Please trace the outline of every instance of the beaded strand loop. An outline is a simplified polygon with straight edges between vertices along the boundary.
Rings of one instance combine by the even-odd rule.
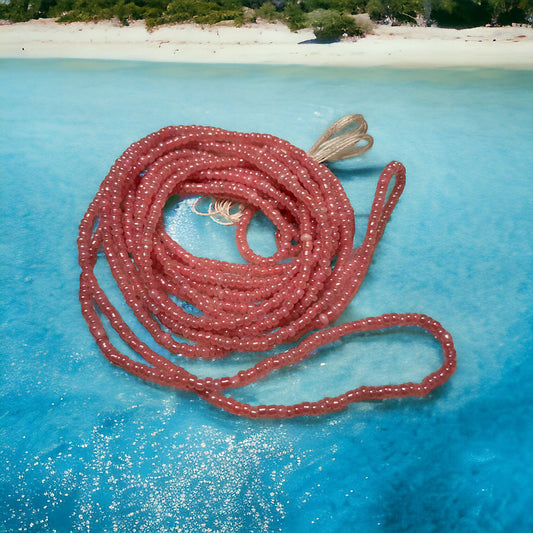
[[[274,418],[324,414],[337,411],[356,401],[425,395],[444,383],[455,371],[456,359],[452,336],[437,322],[422,314],[389,314],[332,326],[359,290],[388,221],[405,185],[405,169],[401,163],[391,162],[380,175],[363,244],[353,250],[355,228],[353,211],[342,185],[331,171],[288,142],[271,135],[233,132],[203,126],[177,126],[164,128],[131,145],[113,165],[80,223],[78,245],[81,270],[79,296],[83,315],[102,353],[108,360],[142,379],[195,393],[212,404],[234,414],[254,418]],[[440,342],[443,352],[443,365],[418,383],[360,387],[332,398],[292,405],[249,405],[222,394],[225,389],[245,386],[260,379],[276,369],[293,365],[310,356],[318,348],[348,334],[415,325],[426,330]],[[173,194],[181,198],[199,196],[229,199],[245,206],[236,222],[236,246],[247,264],[239,264],[193,256],[166,234],[162,209]],[[267,358],[235,375],[221,378],[198,377],[179,365],[177,356],[208,359],[222,358],[236,352],[263,352],[285,343],[299,341],[294,348]],[[112,274],[124,298],[138,320],[158,344],[172,355],[165,357],[154,351],[130,329],[99,285],[94,270],[100,249],[104,252]],[[259,256],[249,246],[246,235],[251,219],[260,210],[276,226],[276,252],[270,257]],[[121,339],[145,361],[141,363],[120,352],[111,342],[100,316],[104,315]],[[202,313],[192,315],[176,303],[177,299],[191,304]]]

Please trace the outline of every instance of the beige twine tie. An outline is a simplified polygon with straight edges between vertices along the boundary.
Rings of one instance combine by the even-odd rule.
[[[203,196],[196,199],[191,208],[194,213],[203,216],[209,216],[212,220],[221,225],[235,225],[241,218],[245,205],[241,203],[237,203],[232,200],[226,199],[220,199],[212,198],[209,204],[207,212],[198,211],[198,203],[207,197]]]
[[[345,116],[334,123],[325,131],[308,152],[307,155],[320,163],[347,159],[361,155],[373,146],[373,138],[367,132],[368,125],[364,118],[361,114],[353,114]],[[209,204],[207,212],[198,211],[198,203],[206,197],[199,197],[192,206],[192,211],[198,215],[211,217],[217,223],[223,225],[236,225],[240,218],[246,205],[227,199],[218,199],[212,198]],[[366,141],[365,144],[359,145],[360,141]]]
[[[354,114],[343,117],[330,126],[322,135],[308,152],[308,155],[320,163],[331,161],[336,161],[359,156],[371,148],[373,144],[373,138],[367,132],[367,124],[363,116],[359,114]],[[366,141],[366,144],[358,146],[359,141]]]

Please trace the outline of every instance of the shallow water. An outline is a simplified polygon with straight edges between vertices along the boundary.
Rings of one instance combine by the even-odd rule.
[[[530,190],[533,159],[533,71],[353,69],[257,66],[207,66],[66,60],[26,61],[0,61],[1,293],[2,368],[0,374],[0,531],[159,531],[336,532],[531,531],[533,442],[531,393],[533,221]],[[336,415],[290,421],[249,421],[219,412],[192,395],[152,386],[111,366],[100,354],[78,310],[76,233],[79,221],[111,164],[130,143],[168,124],[205,124],[234,130],[273,133],[307,150],[327,126],[346,113],[364,113],[376,145],[362,158],[334,166],[354,205],[361,237],[379,172],[393,158],[407,165],[407,186],[382,239],[365,283],[343,318],[351,319],[391,312],[422,312],[437,318],[455,337],[459,367],[449,383],[425,399],[356,404]],[[437,346],[424,335],[393,333],[381,336],[353,337],[319,352],[314,359],[238,394],[249,401],[290,403],[339,393],[357,385],[419,379],[440,364]],[[186,204],[167,214],[168,231],[197,254],[217,253],[235,260],[232,231],[191,214]],[[272,249],[269,225],[257,223],[252,236],[258,252]],[[220,369],[208,362],[189,366],[200,373],[221,373],[245,364],[243,356]]]

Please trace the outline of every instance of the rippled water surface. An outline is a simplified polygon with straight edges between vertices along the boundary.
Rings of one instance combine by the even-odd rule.
[[[0,63],[1,286],[0,455],[0,531],[237,532],[531,532],[533,441],[531,392],[533,235],[531,172],[533,164],[533,72],[493,70],[418,70],[182,65],[119,62],[6,60]],[[351,319],[391,312],[422,312],[433,316],[455,335],[459,367],[450,382],[426,399],[357,404],[336,415],[287,421],[250,421],[222,413],[192,395],[151,386],[110,365],[99,352],[78,310],[76,233],[79,221],[111,164],[130,143],[167,124],[204,124],[234,130],[272,133],[308,150],[325,128],[346,113],[364,113],[376,145],[364,157],[333,167],[345,186],[356,211],[360,239],[380,170],[393,158],[407,166],[407,186],[376,253],[365,283],[343,318]],[[346,338],[290,372],[283,372],[238,394],[246,401],[287,403],[336,394],[359,385],[419,379],[440,364],[438,347],[425,335],[395,332],[380,336]],[[194,253],[236,259],[232,231],[192,214],[185,201],[165,215],[168,231]],[[250,235],[258,252],[272,250],[272,229],[258,221]],[[248,364],[243,355],[222,367],[206,362],[188,367],[202,374],[221,374]],[[120,300],[117,291],[101,272],[112,299]]]

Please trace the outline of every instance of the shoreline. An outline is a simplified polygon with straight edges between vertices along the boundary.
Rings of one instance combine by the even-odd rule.
[[[430,27],[396,26],[376,26],[372,33],[363,38],[354,38],[331,43],[316,43],[311,28],[292,32],[281,23],[256,23],[238,27],[224,25],[204,26],[185,24],[158,27],[151,32],[147,31],[142,20],[123,27],[114,22],[57,24],[53,19],[41,19],[22,23],[0,25],[0,58],[54,58],[127,60],[186,63],[253,64],[355,67],[383,66],[405,68],[477,67],[533,70],[533,27],[485,27],[460,30]]]

